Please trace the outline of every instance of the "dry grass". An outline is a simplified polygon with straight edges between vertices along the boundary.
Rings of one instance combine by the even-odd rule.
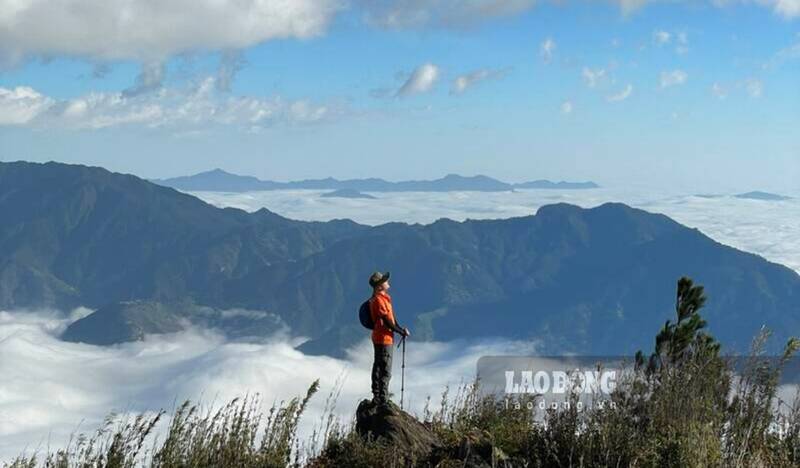
[[[720,355],[720,346],[705,330],[705,323],[698,313],[705,300],[702,288],[684,277],[679,281],[675,323],[668,322],[656,337],[654,350],[647,359],[642,353],[611,395],[612,405],[579,410],[575,394],[565,397],[572,403],[568,409],[548,410],[543,420],[537,420],[533,411],[519,410],[494,397],[482,395],[477,384],[461,386],[452,396],[447,388],[436,411],[426,405],[422,420],[445,446],[416,466],[462,467],[478,453],[489,467],[791,467],[800,465],[800,398],[790,403],[778,400],[778,384],[783,368],[800,346],[798,340],[790,340],[779,359],[764,359],[763,350],[769,335],[765,330],[754,341],[751,357],[738,375],[729,360]],[[186,402],[173,413],[165,439],[146,445],[163,413],[143,415],[121,422],[112,417],[91,437],[77,437],[67,448],[39,457],[20,457],[6,468],[183,467],[384,467],[409,466],[395,448],[378,441],[361,439],[350,425],[342,425],[333,414],[341,385],[329,394],[318,428],[307,440],[297,440],[298,422],[319,385],[316,381],[304,397],[273,406],[267,413],[261,412],[258,398],[236,399],[213,413]],[[519,402],[524,409],[533,396],[521,396]]]

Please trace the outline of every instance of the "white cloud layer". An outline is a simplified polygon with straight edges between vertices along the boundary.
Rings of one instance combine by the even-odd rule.
[[[2,2],[0,9],[0,56],[13,63],[28,56],[48,56],[63,55],[99,60],[125,60],[158,61],[173,55],[187,52],[241,49],[275,38],[308,38],[322,34],[335,14],[344,4],[338,0],[176,0],[164,1],[142,0],[13,0]]]
[[[425,93],[431,90],[439,78],[440,74],[439,67],[431,63],[427,63],[416,68],[405,82],[396,92],[396,96],[409,96],[411,95]]]
[[[342,111],[336,106],[313,103],[307,100],[286,100],[279,96],[264,98],[258,97],[218,95],[218,78],[208,77],[188,89],[175,89],[159,88],[154,82],[146,83],[147,78],[142,78],[141,85],[122,92],[94,92],[72,99],[60,100],[45,96],[31,88],[21,87],[9,89],[0,87],[0,125],[25,125],[43,128],[96,129],[127,125],[137,125],[153,128],[173,128],[202,127],[210,125],[230,125],[252,130],[279,124],[304,124],[320,122]],[[155,88],[146,92],[142,87]]]
[[[370,397],[369,380],[372,352],[367,341],[353,350],[347,360],[305,355],[292,348],[297,342],[282,336],[273,336],[260,343],[228,342],[212,331],[192,330],[176,334],[148,337],[145,341],[107,347],[62,342],[56,338],[70,320],[52,313],[0,312],[0,428],[0,465],[26,450],[29,455],[37,449],[64,447],[72,431],[92,433],[110,411],[122,414],[170,409],[185,399],[202,400],[205,405],[219,405],[233,398],[259,393],[265,405],[302,395],[316,378],[321,379],[321,388],[301,422],[301,437],[307,437],[320,422],[327,393],[342,385],[335,413],[346,423],[350,423],[359,399]],[[419,343],[411,341],[407,345],[405,402],[412,411],[421,414],[427,397],[431,396],[434,409],[445,386],[471,382],[475,375],[477,359],[482,355],[528,353],[534,351],[530,343],[486,341],[471,343]],[[390,390],[400,395],[400,360],[398,356]]]

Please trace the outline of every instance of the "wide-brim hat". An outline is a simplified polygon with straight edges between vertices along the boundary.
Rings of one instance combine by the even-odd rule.
[[[369,281],[370,286],[374,288],[375,287],[387,281],[390,277],[390,272],[381,273],[376,271],[370,276]]]

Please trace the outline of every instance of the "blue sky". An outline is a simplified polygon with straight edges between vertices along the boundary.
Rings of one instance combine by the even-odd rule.
[[[643,0],[542,2],[527,0],[406,0],[384,1],[296,0],[292,2],[211,1],[127,2],[120,0],[18,0],[2,7],[0,22],[0,160],[81,162],[148,177],[183,175],[216,167],[275,180],[327,177],[434,178],[448,173],[485,174],[509,181],[536,179],[594,180],[605,185],[681,186],[689,190],[800,190],[800,0],[647,1]]]

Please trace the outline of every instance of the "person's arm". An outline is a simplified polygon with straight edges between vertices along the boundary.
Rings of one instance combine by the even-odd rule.
[[[403,336],[409,336],[408,328],[401,327],[397,324],[396,320],[389,320],[389,314],[388,309],[382,301],[378,301],[378,318],[383,324],[385,326],[394,332],[399,334]]]
[[[385,322],[390,330],[403,336],[406,336],[408,332],[406,328],[399,326],[396,321],[392,321],[386,320]]]

